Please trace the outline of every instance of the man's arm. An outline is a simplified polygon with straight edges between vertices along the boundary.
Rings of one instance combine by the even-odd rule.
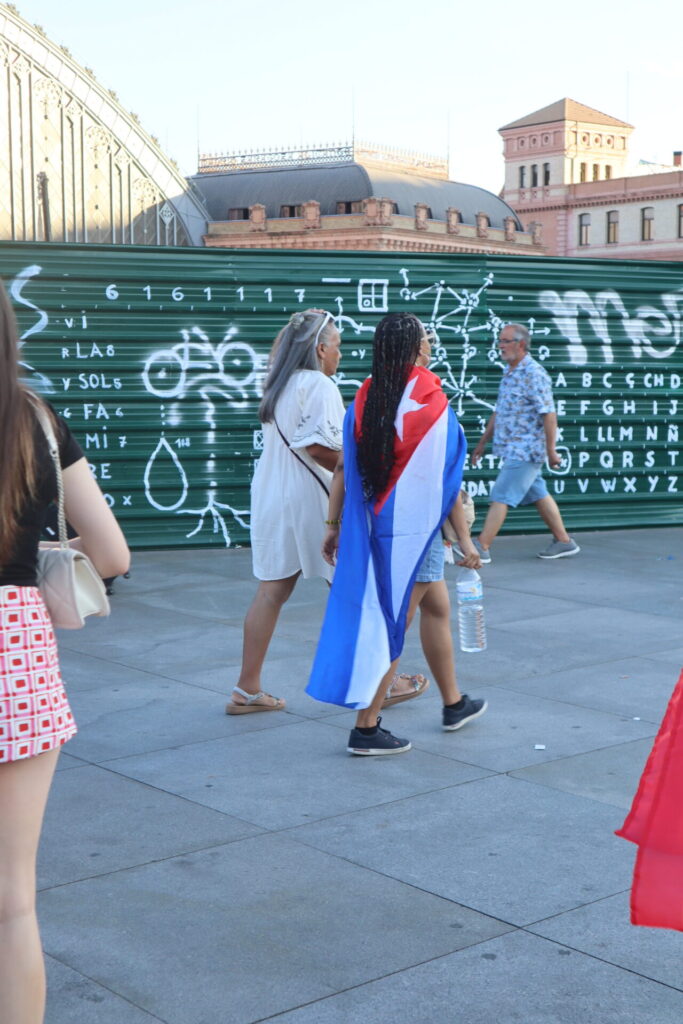
[[[556,442],[557,418],[555,411],[543,414],[543,424],[545,436],[546,450],[548,463],[552,469],[561,466],[562,458],[557,451],[555,446]]]
[[[496,415],[494,411],[490,417],[485,429],[478,443],[474,449],[471,456],[471,464],[474,468],[482,457],[485,451],[487,445],[494,433]]]

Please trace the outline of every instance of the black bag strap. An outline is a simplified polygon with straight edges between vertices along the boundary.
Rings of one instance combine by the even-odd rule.
[[[273,417],[273,421],[279,434],[287,448],[292,454],[312,475],[328,497],[330,492],[327,486],[324,482],[310,466],[299,456],[295,450],[291,448],[288,441],[279,426],[275,417]]]

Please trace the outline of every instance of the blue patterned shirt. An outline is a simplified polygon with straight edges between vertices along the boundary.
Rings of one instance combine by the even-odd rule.
[[[541,365],[528,355],[513,369],[507,368],[500,384],[496,408],[493,453],[503,459],[542,463],[546,456],[546,450],[543,415],[555,411],[550,377]]]

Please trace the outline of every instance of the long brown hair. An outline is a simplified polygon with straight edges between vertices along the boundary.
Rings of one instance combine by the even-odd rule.
[[[25,501],[34,493],[35,482],[34,427],[35,419],[29,396],[19,378],[19,350],[17,326],[12,307],[0,280],[0,566],[5,565],[10,556],[20,529],[19,518]]]

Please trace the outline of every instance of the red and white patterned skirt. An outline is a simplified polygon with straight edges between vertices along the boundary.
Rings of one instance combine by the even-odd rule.
[[[62,681],[53,626],[37,587],[13,586],[0,586],[0,763],[28,758],[61,746],[77,732]]]

